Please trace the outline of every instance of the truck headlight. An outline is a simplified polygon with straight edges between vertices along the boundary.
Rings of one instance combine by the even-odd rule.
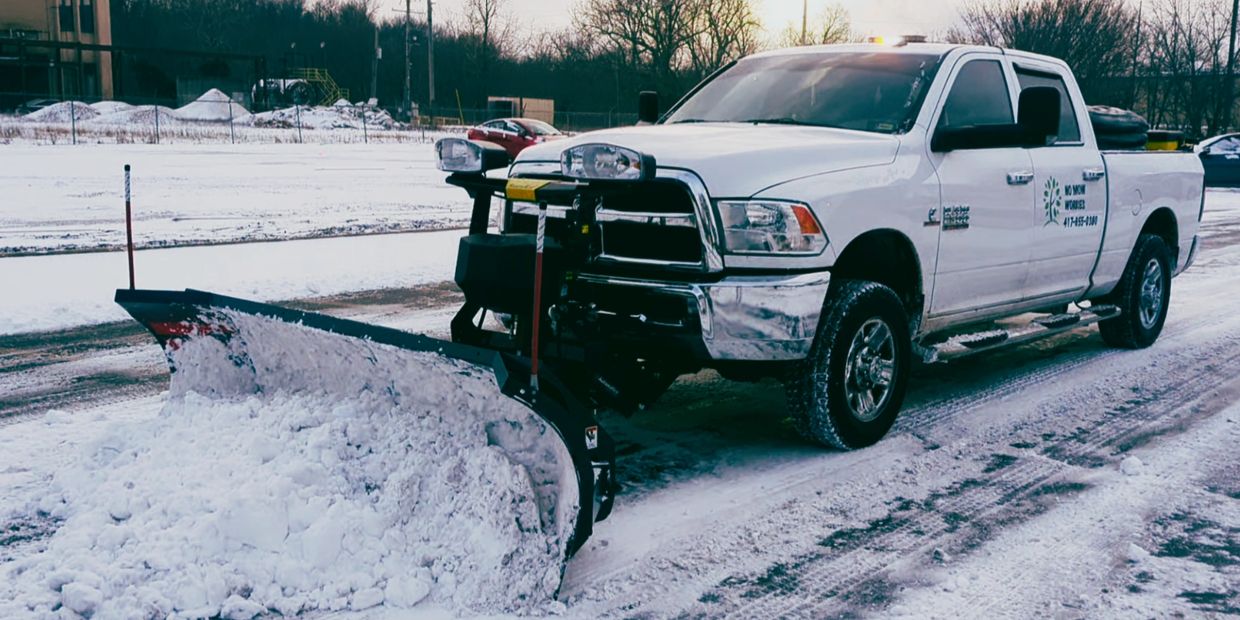
[[[748,201],[720,201],[716,203],[721,217],[726,249],[734,253],[771,254],[820,254],[827,245],[827,238],[809,206],[802,203],[767,200]]]
[[[565,150],[561,156],[561,170],[563,175],[570,178],[596,180],[640,181],[652,178],[656,167],[654,157],[629,149],[607,144],[584,144]]]
[[[508,162],[507,152],[501,147],[494,144],[460,138],[442,138],[436,142],[437,166],[442,171],[458,173],[482,173],[489,170],[507,166]]]

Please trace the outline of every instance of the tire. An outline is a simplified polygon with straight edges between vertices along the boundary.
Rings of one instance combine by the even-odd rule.
[[[1118,135],[1139,133],[1143,134],[1149,131],[1149,125],[1147,120],[1134,112],[1115,107],[1095,105],[1088,108],[1090,119],[1096,134],[1100,136],[1107,135]]]
[[[1162,238],[1151,234],[1143,234],[1139,238],[1127,265],[1115,290],[1100,301],[1118,306],[1122,310],[1119,317],[1099,323],[1100,334],[1105,342],[1114,347],[1136,349],[1148,347],[1156,341],[1165,323],[1170,298],[1172,253]]]
[[[859,280],[840,280],[831,288],[809,357],[794,367],[786,381],[788,407],[796,429],[806,438],[830,447],[846,450],[867,447],[879,441],[892,426],[904,399],[910,368],[911,345],[906,314],[899,298],[890,288],[877,283]],[[884,326],[888,337],[881,338]]]
[[[1129,133],[1127,134],[1114,134],[1110,135],[1098,134],[1097,139],[1099,149],[1104,150],[1145,150],[1148,140],[1148,134],[1144,133]]]

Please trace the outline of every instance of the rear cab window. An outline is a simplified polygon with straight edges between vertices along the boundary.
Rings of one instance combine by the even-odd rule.
[[[1041,71],[1024,67],[1017,64],[1015,70],[1021,89],[1040,86],[1051,86],[1060,92],[1061,110],[1059,134],[1055,143],[1080,143],[1082,139],[1078,120],[1076,114],[1076,108],[1062,76],[1051,72]]]

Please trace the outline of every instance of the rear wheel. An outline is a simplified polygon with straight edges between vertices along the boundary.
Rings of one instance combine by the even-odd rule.
[[[1100,333],[1105,342],[1111,346],[1136,349],[1148,347],[1156,341],[1165,323],[1170,297],[1172,253],[1160,236],[1150,234],[1140,235],[1135,249],[1116,289],[1102,301],[1116,305],[1122,310],[1119,317],[1099,323]]]
[[[855,449],[872,445],[882,438],[891,427],[902,404],[907,385],[910,360],[910,344],[906,315],[899,297],[888,287],[870,281],[842,280],[834,287],[826,303],[816,338],[808,358],[794,368],[786,383],[789,410],[799,432],[811,440],[840,449]]]

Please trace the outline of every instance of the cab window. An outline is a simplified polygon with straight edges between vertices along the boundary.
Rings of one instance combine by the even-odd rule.
[[[1010,94],[1002,66],[998,60],[973,60],[964,65],[957,75],[939,121],[939,128],[954,128],[981,125],[1012,124],[1014,120]]]
[[[1054,88],[1060,92],[1061,110],[1059,132],[1057,142],[1080,142],[1081,138],[1080,130],[1076,116],[1076,109],[1070,97],[1062,76],[1048,73],[1019,68],[1016,71],[1021,90],[1037,86],[1046,86]]]

